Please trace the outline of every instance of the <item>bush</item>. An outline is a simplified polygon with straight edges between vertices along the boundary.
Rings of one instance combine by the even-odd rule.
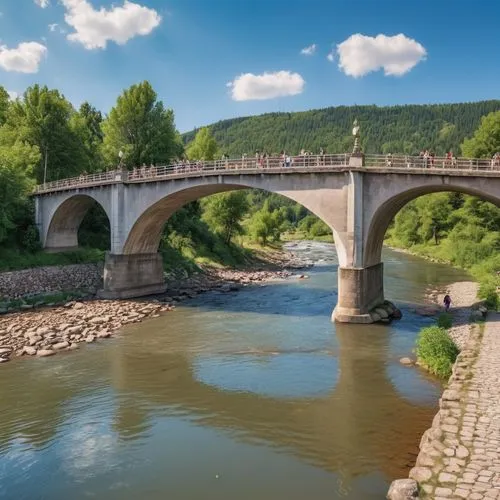
[[[446,379],[451,375],[452,367],[460,350],[450,337],[445,329],[438,326],[432,326],[421,329],[416,342],[416,352],[419,362],[426,366],[429,371],[440,378]]]
[[[451,328],[452,324],[452,318],[451,314],[447,313],[441,313],[438,318],[437,321],[437,326],[441,328],[447,329]]]
[[[487,281],[481,283],[479,288],[478,295],[480,299],[485,299],[485,304],[487,308],[493,310],[497,311],[499,304],[499,299],[498,294],[496,290],[496,284],[492,281]]]

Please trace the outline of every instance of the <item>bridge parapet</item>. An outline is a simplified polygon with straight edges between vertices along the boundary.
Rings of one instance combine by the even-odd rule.
[[[307,155],[283,157],[225,159],[210,161],[186,161],[166,166],[144,166],[128,170],[115,170],[53,181],[36,186],[34,195],[79,188],[126,182],[150,182],[201,175],[231,175],[243,173],[296,173],[303,169],[323,171],[333,171],[348,167],[372,169],[405,169],[410,173],[417,173],[421,174],[423,170],[434,173],[481,172],[500,172],[500,160],[438,157],[418,157],[406,155],[364,155],[364,163],[361,167],[358,162],[352,163],[353,154],[339,154]]]

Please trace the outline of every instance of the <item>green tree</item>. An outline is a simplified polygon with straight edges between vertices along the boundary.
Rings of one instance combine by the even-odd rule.
[[[496,152],[500,151],[500,111],[493,112],[482,118],[480,127],[476,130],[472,138],[465,140],[461,146],[463,154],[468,157],[479,158],[491,158]]]
[[[76,175],[84,170],[86,157],[82,142],[71,126],[70,119],[74,111],[70,103],[56,90],[50,90],[46,87],[35,85],[26,90],[22,99],[18,99],[10,105],[5,126],[9,129],[12,143],[20,140],[37,147],[41,155],[39,163],[35,168],[34,174],[37,181],[42,183],[45,177],[47,181]]]
[[[19,141],[12,145],[1,144],[3,135],[0,131],[0,243],[5,242],[11,236],[16,233],[16,218],[26,210],[27,200],[27,195],[33,187],[32,174],[33,167],[39,162],[40,156],[38,148]]]
[[[9,106],[9,102],[10,100],[8,92],[6,91],[4,87],[0,86],[0,126],[4,124],[6,120]]]
[[[276,241],[280,240],[281,228],[284,221],[283,212],[280,210],[271,210],[269,206],[269,202],[266,200],[262,208],[253,214],[249,222],[248,231],[253,239],[260,242],[264,245],[270,240]]]
[[[170,109],[165,109],[163,103],[157,99],[157,95],[149,82],[145,81],[139,84],[133,85],[119,96],[116,105],[112,108],[108,117],[103,124],[104,139],[103,144],[103,153],[106,165],[113,168],[117,165],[119,151],[123,152],[123,162],[130,168],[139,166],[143,164],[167,164],[182,151],[181,141],[174,124],[174,112]]]
[[[195,138],[189,145],[187,149],[187,155],[189,159],[198,160],[211,161],[215,159],[218,149],[217,141],[215,139],[212,135],[208,127],[204,127],[197,132]]]
[[[211,196],[203,200],[202,206],[204,211],[203,218],[211,228],[221,235],[225,243],[229,244],[234,235],[243,233],[243,228],[240,223],[247,212],[249,207],[245,193],[240,191],[225,193]]]
[[[87,102],[84,102],[78,111],[71,116],[71,125],[72,129],[77,135],[83,146],[85,152],[86,172],[90,173],[93,172],[101,171],[103,167],[102,149],[103,135],[101,124],[103,120],[101,112]]]

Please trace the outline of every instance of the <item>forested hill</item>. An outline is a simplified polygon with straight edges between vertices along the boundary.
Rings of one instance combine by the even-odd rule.
[[[256,151],[265,151],[270,154],[277,153],[284,149],[295,155],[302,149],[318,153],[321,147],[330,153],[341,153],[350,151],[352,147],[352,123],[356,117],[361,124],[361,142],[365,153],[394,153],[417,154],[422,149],[432,150],[438,155],[453,150],[456,154],[460,154],[460,144],[478,128],[481,118],[491,112],[500,110],[500,99],[473,103],[425,105],[411,105],[384,107],[372,106],[349,106],[333,107],[303,112],[283,113],[272,113],[256,116],[224,120],[209,126],[223,153],[236,157],[242,154],[252,154]],[[185,143],[190,142],[196,134],[196,129],[183,135]]]

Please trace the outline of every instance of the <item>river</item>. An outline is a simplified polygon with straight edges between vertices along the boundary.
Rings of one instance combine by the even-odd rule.
[[[441,385],[418,369],[405,367],[397,361],[411,352],[418,329],[432,321],[413,312],[416,304],[423,302],[424,288],[467,279],[459,270],[388,250],[384,251],[386,295],[402,309],[403,319],[388,325],[334,325],[329,320],[336,298],[336,257],[333,245],[306,242],[288,245],[295,252],[316,262],[305,280],[292,279],[248,287],[232,294],[211,292],[185,302],[172,313],[124,328],[119,337],[51,358],[15,360],[0,367],[0,498],[37,500],[116,499],[234,500],[383,499],[393,478],[405,477],[415,458],[421,434],[429,427],[437,408]]]

